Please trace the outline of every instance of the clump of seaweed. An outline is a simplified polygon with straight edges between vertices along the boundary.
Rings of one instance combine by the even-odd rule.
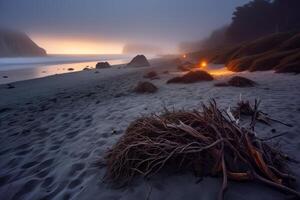
[[[146,82],[139,82],[136,87],[135,87],[133,91],[137,93],[155,93],[158,89],[155,85],[150,82],[144,81]]]
[[[157,173],[164,169],[185,170],[191,171],[200,176],[220,176],[224,179],[219,194],[219,200],[223,199],[228,184],[228,180],[241,181],[258,181],[285,192],[300,197],[300,193],[294,190],[290,186],[290,181],[294,179],[289,173],[287,169],[287,162],[290,161],[280,150],[272,146],[265,140],[258,138],[251,128],[242,127],[238,124],[233,115],[229,116],[228,112],[219,109],[215,101],[213,100],[207,105],[202,105],[202,111],[195,110],[191,111],[170,111],[166,110],[163,114],[140,118],[130,124],[124,135],[120,139],[108,152],[106,156],[107,170],[106,179],[115,184],[128,184],[135,176],[140,175],[144,177],[148,177]],[[241,113],[251,113],[254,115],[258,113],[258,104],[253,111],[246,107],[239,109]],[[255,125],[256,116],[254,116],[251,123]]]
[[[158,79],[159,78],[157,72],[153,71],[151,71],[147,73],[142,77],[149,79]]]
[[[215,84],[215,86],[220,87],[225,87],[229,86],[238,87],[254,87],[257,83],[247,78],[239,76],[235,76],[233,77],[229,80],[227,81],[229,82],[220,82]]]
[[[202,70],[199,70],[195,71],[191,71],[183,75],[183,76],[171,78],[171,79],[167,81],[167,84],[174,83],[186,83],[184,84],[193,83],[206,81],[210,81],[214,80],[213,76],[207,72]]]

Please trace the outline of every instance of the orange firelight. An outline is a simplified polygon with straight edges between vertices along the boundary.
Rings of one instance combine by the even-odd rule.
[[[185,54],[181,57],[186,58],[186,54]]]
[[[202,61],[200,64],[201,67],[203,68],[207,67],[207,62],[206,61]]]

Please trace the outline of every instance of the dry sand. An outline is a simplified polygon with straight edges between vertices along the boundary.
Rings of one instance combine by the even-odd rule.
[[[0,85],[0,199],[6,200],[13,199],[24,199],[28,200],[43,199],[60,199],[109,200],[120,199],[137,200],[149,198],[155,200],[162,199],[216,199],[221,183],[221,179],[208,177],[197,183],[197,179],[191,174],[172,174],[163,173],[148,180],[138,179],[128,187],[120,189],[115,189],[101,181],[106,170],[103,161],[104,153],[116,142],[131,121],[144,114],[160,111],[163,107],[180,109],[199,108],[201,104],[214,97],[223,108],[235,105],[241,94],[244,99],[254,100],[259,97],[262,101],[262,109],[276,118],[295,125],[291,129],[274,123],[271,127],[260,125],[257,130],[263,137],[272,135],[271,129],[276,129],[276,134],[284,132],[289,133],[277,140],[282,146],[282,150],[300,161],[300,81],[299,76],[269,72],[238,74],[256,81],[259,85],[252,88],[214,87],[214,83],[227,79],[233,75],[217,76],[216,81],[191,84],[165,84],[168,79],[175,76],[173,73],[165,74],[161,72],[174,68],[173,64],[153,61],[151,68],[101,69],[98,74],[93,70],[59,75],[38,79],[13,83],[16,88],[8,89],[6,85]],[[286,195],[258,183],[240,183],[230,182],[225,199],[283,199]],[[138,94],[131,92],[137,82],[143,80],[144,73],[154,69],[159,73],[160,79],[151,81],[159,88],[158,93],[150,94]],[[291,164],[291,170],[300,182],[300,174],[299,165]],[[300,190],[299,182],[295,187]]]

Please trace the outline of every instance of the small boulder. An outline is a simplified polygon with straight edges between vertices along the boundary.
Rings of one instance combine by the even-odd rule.
[[[172,83],[182,83],[182,77],[176,77],[169,79],[167,82],[167,84]]]
[[[15,88],[15,86],[11,84],[7,84],[7,89],[11,89]]]
[[[213,76],[211,75],[207,72],[202,70],[197,70],[199,71],[191,71],[184,75],[180,77],[175,77],[167,81],[168,85],[170,83],[192,83],[206,81],[210,81],[214,80]]]
[[[68,71],[73,71],[75,69],[73,68],[68,68]]]
[[[84,67],[83,69],[81,70],[86,71],[90,70],[89,66]]]
[[[2,107],[4,108],[0,108],[0,113],[7,112],[12,110],[12,108],[6,107]]]
[[[155,85],[149,82],[139,82],[137,86],[134,88],[134,92],[139,93],[155,93],[158,89]]]
[[[226,82],[218,82],[220,83],[215,83],[214,86],[219,87],[224,87],[231,86]]]
[[[112,66],[107,62],[98,62],[96,65],[96,69],[100,69],[109,68]]]
[[[154,71],[151,71],[147,73],[142,77],[149,79],[157,79],[158,78],[158,74]]]
[[[216,87],[226,87],[230,86],[237,87],[252,87],[256,85],[256,82],[253,81],[247,78],[239,76],[235,76],[233,77],[227,82],[220,82],[215,84]]]
[[[129,67],[141,67],[150,66],[150,65],[147,59],[144,55],[138,55],[134,57],[127,65]]]
[[[252,87],[256,85],[257,84],[253,81],[247,78],[239,76],[235,76],[231,78],[228,82],[228,83],[230,86],[239,87]]]

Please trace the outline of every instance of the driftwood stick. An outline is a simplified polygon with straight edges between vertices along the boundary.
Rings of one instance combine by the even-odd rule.
[[[299,198],[300,198],[300,193],[290,188],[280,184],[276,183],[265,178],[264,178],[256,173],[254,172],[253,174],[254,178],[261,182],[266,184],[270,186],[280,190],[287,193],[292,194]]]
[[[218,199],[221,200],[225,199],[224,198],[225,192],[227,188],[228,182],[227,172],[224,156],[224,151],[222,154],[222,162],[221,160],[222,166],[223,180],[221,190],[220,190]]]

